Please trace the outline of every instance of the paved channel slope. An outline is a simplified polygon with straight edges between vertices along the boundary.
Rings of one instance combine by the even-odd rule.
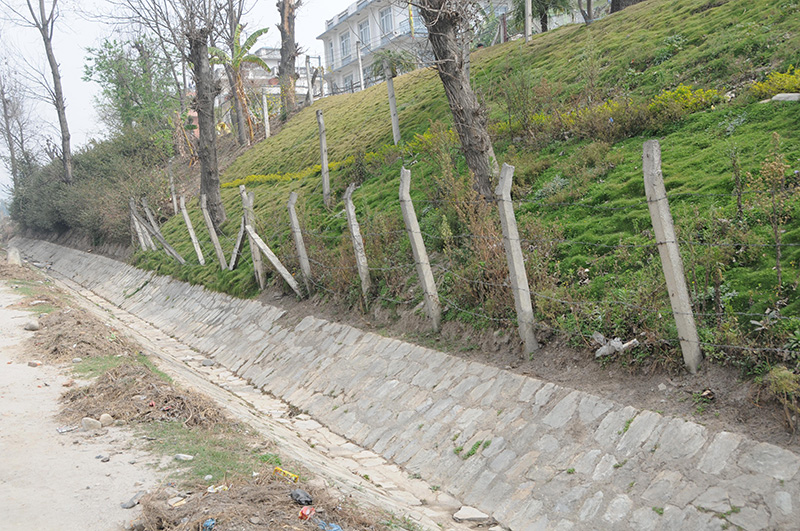
[[[260,388],[309,413],[333,431],[377,453],[486,512],[511,529],[725,529],[736,526],[746,529],[800,529],[800,457],[789,451],[730,432],[712,432],[698,424],[619,404],[594,396],[353,328],[309,316],[293,326],[282,322],[283,310],[251,300],[241,300],[128,266],[120,262],[41,241],[18,238],[12,242],[31,260],[51,264],[52,269],[207,355]]]

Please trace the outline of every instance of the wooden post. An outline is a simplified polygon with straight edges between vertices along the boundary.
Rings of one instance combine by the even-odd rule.
[[[181,264],[185,264],[185,261],[179,253],[171,246],[169,244],[161,234],[145,220],[138,215],[135,211],[133,215],[139,223],[142,226],[161,244],[167,254],[173,257]]]
[[[293,239],[295,244],[302,274],[307,293],[311,293],[311,274],[310,265],[295,207],[297,200],[297,193],[291,192],[289,197],[288,208]]]
[[[303,297],[298,284],[294,278],[282,264],[277,257],[259,236],[249,224],[244,226],[249,236],[256,246],[267,258],[300,299],[304,298]]]
[[[262,89],[262,96],[261,94],[262,101],[262,105],[264,121],[265,134],[265,138],[269,138],[271,133],[270,129],[269,114],[269,110],[266,92],[266,89]]]
[[[242,215],[240,229],[237,236],[230,261],[228,269],[232,271],[235,270],[238,265],[239,260],[241,256],[242,249],[245,232],[245,217]]]
[[[364,83],[363,66],[361,52],[361,42],[358,40],[356,40],[356,51],[358,67],[359,81],[360,91],[363,91],[365,88]]]
[[[410,184],[411,172],[403,167],[401,171],[399,196],[403,218],[407,229],[418,274],[424,293],[426,312],[431,320],[434,331],[438,333],[441,319],[441,309],[437,289],[415,211],[410,194]]]
[[[527,44],[530,40],[532,33],[532,0],[524,0],[525,5],[524,12],[524,23],[525,41]]]
[[[215,229],[207,207],[207,198],[205,194],[200,195],[200,205],[206,227],[215,250],[216,255],[221,267],[223,270],[227,268],[227,263]]]
[[[200,265],[205,265],[205,260],[193,227],[192,223],[185,205],[185,199],[182,194],[180,197],[180,208],[185,222]]]
[[[345,209],[358,269],[362,287],[362,292],[364,299],[365,308],[368,308],[368,295],[371,287],[370,276],[365,251],[365,249],[358,222],[356,218],[355,209],[352,199],[352,194],[355,189],[355,183],[352,183],[347,189],[344,195]]]
[[[326,136],[326,132],[322,110],[317,110],[316,114],[318,123],[320,143],[321,163],[321,171],[323,191],[323,197],[326,208],[331,208],[330,175],[329,177],[328,158]]]
[[[665,277],[668,291],[685,364],[690,373],[696,374],[702,358],[699,337],[697,332],[684,272],[682,260],[675,234],[673,220],[669,207],[661,167],[661,150],[658,140],[650,140],[644,143],[643,158],[644,182],[648,205]]]
[[[399,144],[401,137],[400,135],[399,120],[397,109],[392,73],[388,61],[384,59],[383,64],[384,75],[387,83],[388,94],[392,124],[393,140],[395,145]]]
[[[153,213],[149,207],[146,197],[142,197],[141,202],[146,216],[152,227],[160,234],[161,234],[160,228],[155,217]]]
[[[253,260],[254,270],[259,289],[264,290],[266,283],[265,270],[261,256],[252,237],[248,234],[248,240],[250,245],[251,255]],[[244,185],[240,185],[239,189],[242,200],[245,222],[246,225],[254,226],[255,218],[253,207],[253,198],[248,194]]]
[[[310,62],[310,57],[306,54],[306,78],[307,82],[308,92],[307,98],[309,102],[309,105],[314,103],[314,93],[313,89]]]
[[[495,191],[501,223],[504,243],[517,315],[519,333],[524,343],[525,354],[530,355],[540,348],[533,330],[534,320],[530,292],[512,200],[510,195],[514,171],[514,167],[505,163],[501,169],[499,183]]]
[[[129,206],[137,231],[141,236],[144,241],[144,250],[158,250],[152,239],[149,233],[140,222],[141,219],[137,211],[134,199],[131,197],[129,200]]]

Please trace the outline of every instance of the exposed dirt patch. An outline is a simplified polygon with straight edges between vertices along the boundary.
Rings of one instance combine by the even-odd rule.
[[[34,351],[40,356],[50,361],[66,361],[79,357],[84,359],[93,357],[113,355],[120,356],[131,356],[137,351],[137,347],[121,335],[119,331],[107,323],[100,322],[81,309],[66,307],[40,318],[41,329],[32,340]]]
[[[789,429],[783,405],[759,392],[759,386],[751,380],[744,380],[739,370],[705,361],[697,376],[686,372],[679,357],[662,358],[659,363],[632,366],[617,362],[597,362],[593,353],[597,347],[590,338],[582,338],[585,349],[572,347],[567,338],[549,331],[541,331],[536,335],[543,348],[529,360],[524,356],[521,342],[515,330],[501,329],[477,330],[463,323],[451,322],[444,323],[440,334],[430,332],[430,323],[421,313],[410,310],[389,310],[377,304],[366,315],[345,305],[315,297],[307,301],[300,301],[275,289],[269,289],[259,298],[265,303],[279,306],[288,312],[282,322],[292,324],[309,315],[351,325],[359,328],[432,348],[466,359],[483,363],[587,392],[638,408],[687,419],[703,425],[714,431],[726,430],[744,434],[755,440],[767,442],[799,452],[800,442]]]

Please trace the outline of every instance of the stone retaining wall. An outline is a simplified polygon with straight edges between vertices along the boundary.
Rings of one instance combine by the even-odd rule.
[[[137,269],[116,261],[43,242],[18,238],[13,243],[31,260],[51,263],[54,271],[73,280],[209,356],[259,387],[310,413],[334,431],[400,465],[469,504],[478,507],[511,529],[725,529],[732,525],[747,529],[800,529],[800,457],[784,449],[728,432],[713,433],[698,424],[626,406],[588,394],[450,356],[436,351],[312,317],[291,326],[281,321],[283,310],[255,301],[238,299]]]

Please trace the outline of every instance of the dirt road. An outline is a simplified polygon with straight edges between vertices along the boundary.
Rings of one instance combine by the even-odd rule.
[[[70,379],[64,367],[45,365],[34,367],[27,365],[32,358],[24,352],[23,343],[27,336],[34,333],[23,330],[25,322],[36,314],[9,307],[22,298],[4,281],[0,281],[0,494],[0,517],[3,530],[54,530],[77,529],[108,530],[120,529],[137,516],[139,508],[124,510],[120,504],[130,499],[139,491],[153,488],[156,483],[155,471],[146,465],[152,458],[138,448],[133,433],[122,428],[110,427],[93,433],[77,430],[61,434],[57,430],[60,426],[55,416],[59,409],[58,399],[64,389],[63,384]]]

